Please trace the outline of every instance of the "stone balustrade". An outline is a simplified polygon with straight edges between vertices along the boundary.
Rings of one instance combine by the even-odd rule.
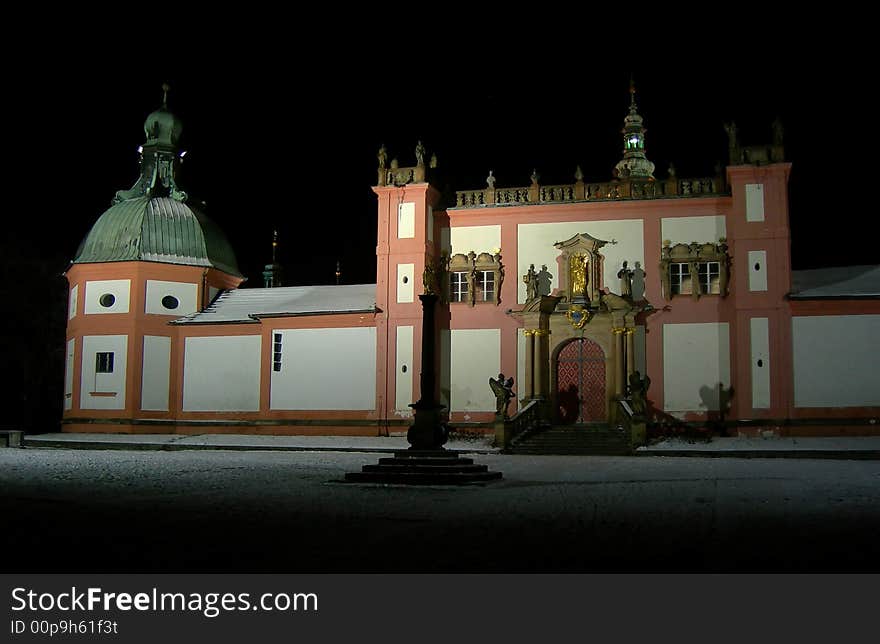
[[[609,200],[631,200],[661,198],[680,198],[714,196],[729,194],[723,177],[710,177],[681,179],[674,176],[665,180],[647,181],[633,181],[627,180],[596,183],[585,183],[581,181],[572,184],[552,185],[534,185],[525,187],[497,188],[493,187],[477,190],[456,191],[455,208],[468,208],[497,205],[521,205],[545,203],[556,203]]]
[[[517,439],[521,439],[530,431],[540,426],[544,420],[544,415],[541,401],[532,399],[522,409],[513,416],[507,419],[496,419],[495,428],[495,441],[497,446],[503,449],[511,446]]]

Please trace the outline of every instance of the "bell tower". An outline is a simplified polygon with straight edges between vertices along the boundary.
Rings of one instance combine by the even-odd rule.
[[[615,165],[614,176],[619,179],[631,179],[654,180],[653,172],[655,165],[647,159],[645,151],[645,135],[647,131],[644,126],[642,117],[638,113],[635,98],[635,85],[631,80],[630,89],[631,100],[628,113],[624,121],[624,126],[621,132],[624,144],[623,151],[623,158]]]
[[[413,413],[409,406],[418,398],[418,375],[422,368],[418,349],[421,345],[422,309],[418,296],[425,291],[425,280],[430,281],[435,272],[437,259],[433,213],[441,195],[427,180],[428,171],[436,166],[436,156],[425,164],[425,149],[420,140],[415,149],[416,165],[403,168],[395,157],[388,165],[385,145],[379,151],[378,184],[373,189],[378,198],[377,265],[376,305],[380,312],[377,324],[379,355],[385,355],[384,364],[377,365],[378,408],[384,419],[406,419]]]

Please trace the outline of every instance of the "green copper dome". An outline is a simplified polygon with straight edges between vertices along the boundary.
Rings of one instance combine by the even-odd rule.
[[[72,263],[86,263],[132,261],[147,261],[194,266],[213,267],[232,275],[240,276],[234,253],[226,237],[217,225],[197,210],[182,202],[168,197],[151,197],[145,196],[122,201],[114,205],[101,215],[81,244]]]
[[[148,116],[144,128],[147,139],[140,149],[140,175],[131,189],[118,191],[110,208],[101,215],[79,247],[73,263],[87,263],[133,261],[146,261],[194,266],[213,267],[232,275],[241,276],[231,245],[219,227],[189,203],[188,195],[177,187],[176,174],[183,156],[176,148],[183,125],[167,108],[168,85],[163,85],[164,94],[162,106]]]

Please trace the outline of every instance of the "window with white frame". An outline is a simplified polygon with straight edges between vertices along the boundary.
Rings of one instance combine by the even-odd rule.
[[[475,286],[477,290],[477,300],[482,301],[495,301],[495,271],[476,271]]]
[[[720,262],[700,262],[698,266],[700,289],[702,294],[720,294]]]
[[[452,272],[450,282],[451,291],[450,298],[451,302],[462,302],[468,300],[469,286],[467,276],[467,272]]]
[[[692,294],[692,283],[688,263],[672,263],[669,265],[670,275],[670,287],[672,294]]]
[[[670,240],[664,240],[661,250],[660,274],[663,297],[668,301],[675,295],[690,295],[695,301],[704,295],[716,295],[724,298],[728,293],[730,259],[726,239],[722,237],[717,243],[705,243],[697,242],[672,244]]]

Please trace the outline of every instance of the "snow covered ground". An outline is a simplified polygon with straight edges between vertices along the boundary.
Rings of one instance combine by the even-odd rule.
[[[708,441],[690,441],[679,438],[670,438],[649,446],[639,448],[639,451],[653,452],[663,450],[714,451],[726,452],[739,451],[855,451],[880,450],[880,436],[799,437],[765,436],[767,437],[715,437]]]
[[[483,486],[414,488],[341,483],[343,475],[379,458],[375,453],[314,451],[140,451],[37,449],[1,449],[0,454],[0,509],[5,523],[0,540],[6,553],[21,553],[3,563],[8,571],[206,571],[225,572],[460,571],[819,570],[880,571],[880,461],[753,459],[475,455],[474,459],[504,473],[504,480]]]

